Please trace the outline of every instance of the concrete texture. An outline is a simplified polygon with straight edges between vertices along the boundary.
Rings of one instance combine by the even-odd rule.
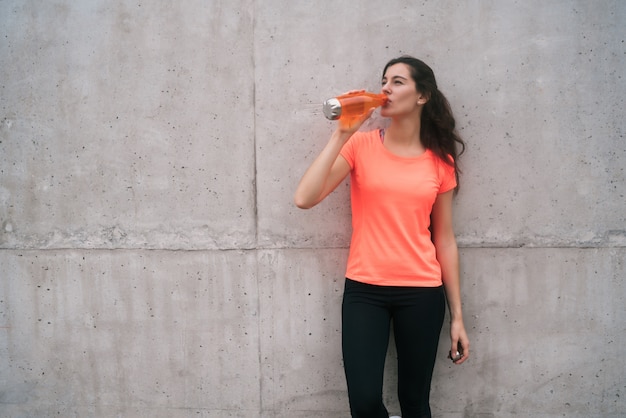
[[[267,0],[152,2],[105,1],[0,1],[0,417],[345,417],[349,415],[340,354],[340,306],[350,226],[347,182],[316,209],[301,212],[290,201],[300,176],[334,128],[321,114],[320,103],[326,98],[354,88],[377,90],[383,64],[403,52],[421,57],[434,68],[440,87],[449,98],[468,149],[462,159],[462,187],[455,204],[455,222],[460,246],[465,312],[472,345],[472,359],[459,368],[446,361],[444,343],[433,382],[432,405],[436,416],[445,418],[476,417],[621,417],[626,415],[625,345],[626,153],[624,110],[626,55],[626,3],[621,1],[415,2],[404,0],[350,2]],[[390,348],[385,394],[391,412],[396,413],[394,347]],[[375,116],[366,129],[386,123]]]

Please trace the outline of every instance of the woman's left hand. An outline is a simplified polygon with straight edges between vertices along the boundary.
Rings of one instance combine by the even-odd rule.
[[[454,364],[460,365],[467,360],[470,354],[470,343],[462,320],[456,320],[451,323],[450,335],[451,337],[451,347],[449,355]]]

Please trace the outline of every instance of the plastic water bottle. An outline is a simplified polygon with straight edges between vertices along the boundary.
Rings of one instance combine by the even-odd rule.
[[[356,92],[346,94],[326,100],[323,105],[323,112],[327,119],[332,120],[348,120],[357,119],[363,116],[373,108],[379,107],[387,102],[387,97],[383,94],[377,94],[369,92]]]

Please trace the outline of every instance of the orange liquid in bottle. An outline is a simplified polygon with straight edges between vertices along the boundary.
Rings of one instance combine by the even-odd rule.
[[[383,94],[378,94],[367,92],[357,92],[339,96],[328,100],[324,104],[324,113],[328,119],[334,120],[339,119],[348,121],[358,119],[374,108],[381,106],[387,102],[387,97]]]

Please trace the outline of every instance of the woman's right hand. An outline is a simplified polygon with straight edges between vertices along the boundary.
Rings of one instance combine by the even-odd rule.
[[[337,122],[337,128],[340,133],[346,134],[350,136],[356,132],[362,125],[366,120],[370,118],[372,114],[375,110],[373,107],[372,109],[359,117],[343,118],[339,118]],[[349,95],[362,93],[366,91],[362,89],[360,90],[352,90],[347,92],[342,95]]]
[[[356,118],[340,118],[338,121],[337,128],[341,133],[346,134],[350,136],[359,130],[359,129],[366,120],[369,119],[375,110],[375,108],[371,108],[367,113]]]

